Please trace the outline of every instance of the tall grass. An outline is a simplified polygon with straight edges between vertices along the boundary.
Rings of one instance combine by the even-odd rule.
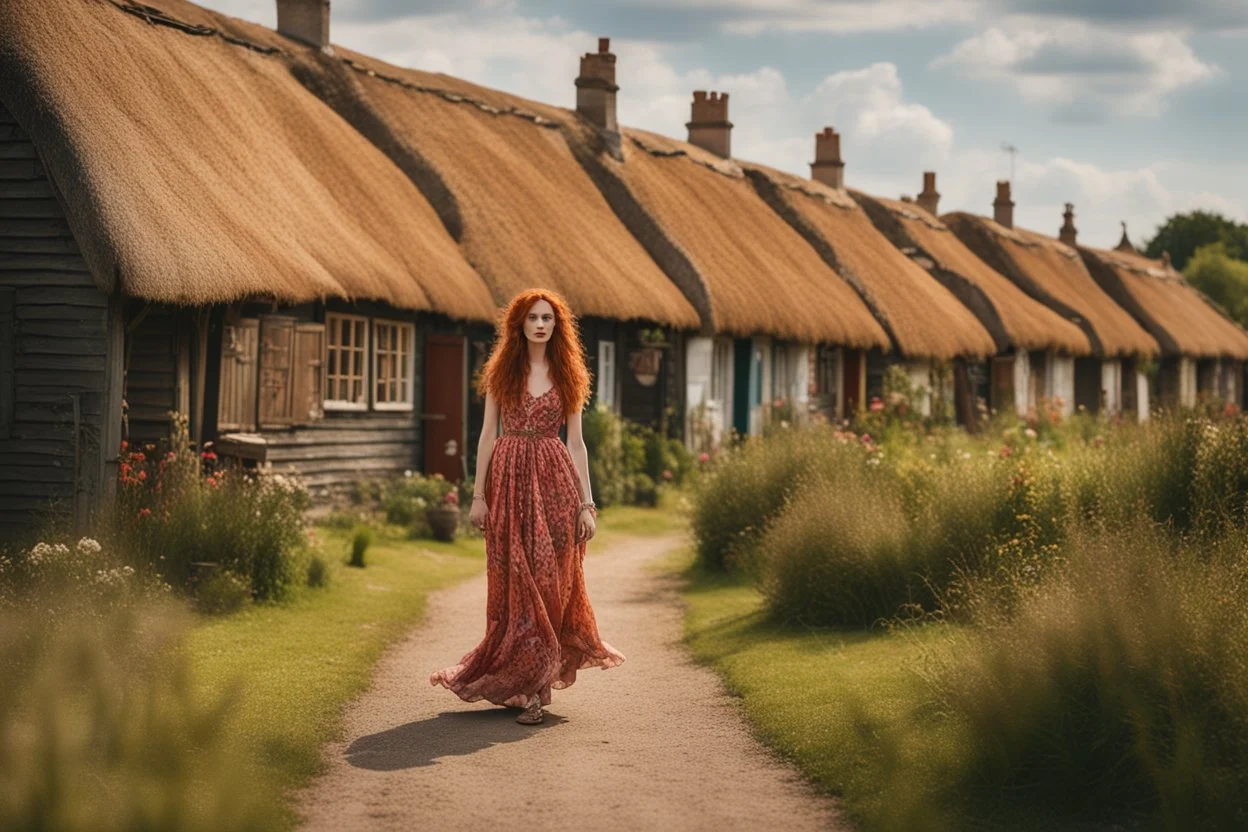
[[[1007,804],[1080,817],[1151,819],[1166,829],[1239,829],[1248,824],[1248,541],[1242,533],[1215,545],[1177,540],[1161,527],[1146,523],[1112,533],[1079,533],[1066,542],[1057,566],[1007,608],[998,603],[995,588],[971,585],[973,623],[931,648],[926,676],[943,719],[955,725],[964,739],[946,759],[923,761],[939,772],[900,772],[899,778],[943,782],[941,793],[927,798],[950,809]]]
[[[63,565],[42,570],[0,605],[0,828],[8,830],[166,830],[272,829],[280,820],[276,798],[230,738],[237,690],[217,700],[206,699],[198,692],[179,643],[190,625],[191,613],[171,596],[126,590],[134,574],[111,568],[92,573],[101,593],[88,593],[73,574],[85,559],[70,551],[49,554]]]

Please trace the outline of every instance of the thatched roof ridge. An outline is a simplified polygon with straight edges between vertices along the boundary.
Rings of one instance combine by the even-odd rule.
[[[914,203],[878,197],[851,191],[878,228],[919,265],[926,269],[971,309],[996,340],[999,349],[1052,350],[1076,356],[1091,354],[1090,340],[1078,326],[1032,298],[974,254],[944,223]]]
[[[398,307],[436,311],[467,320],[494,320],[496,305],[422,195],[383,154],[294,79],[279,55],[284,43],[273,34],[247,38],[255,29],[180,0],[147,0],[159,9],[119,0],[0,0],[0,74],[7,80],[0,97],[36,145],[87,262],[102,288],[156,301],[186,304],[226,302],[257,295],[294,303],[329,296],[384,300]]]
[[[898,351],[905,357],[947,359],[958,357],[983,357],[996,352],[996,343],[971,312],[952,293],[892,245],[857,204],[846,192],[762,165],[744,162],[740,163],[762,198],[813,246],[826,263],[854,287],[889,334]]]
[[[1218,357],[1248,359],[1248,334],[1203,294],[1190,285],[1182,275],[1167,264],[1124,249],[1106,250],[1080,246],[1079,250],[1089,271],[1105,291],[1132,314],[1159,342],[1164,354],[1211,358]]]
[[[1029,295],[1080,327],[1089,340],[1095,355],[1107,358],[1157,355],[1159,348],[1156,340],[1104,291],[1091,276],[1077,251],[1056,239],[1018,228],[1005,228],[991,219],[962,212],[952,212],[940,218],[976,256],[997,272],[1007,277]]]
[[[650,320],[684,329],[697,328],[701,322],[697,311],[620,221],[570,148],[565,134],[578,129],[576,114],[442,75],[397,67],[336,46],[335,57],[327,58],[315,50],[290,53],[295,74],[392,158],[425,193],[469,260],[501,301],[531,286],[546,286],[562,293],[579,315]]]
[[[738,163],[717,157],[690,144],[641,130],[624,129],[618,156],[601,148],[581,147],[582,162],[596,167],[599,187],[609,194],[617,213],[687,293],[702,292],[712,331],[741,335],[766,334],[810,343],[825,342],[854,347],[890,349],[888,337],[856,292],[820,258],[812,248],[757,195]]]

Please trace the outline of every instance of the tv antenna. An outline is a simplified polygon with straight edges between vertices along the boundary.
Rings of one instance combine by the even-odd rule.
[[[1019,151],[1019,149],[1011,143],[1003,141],[1001,145],[1002,150],[1009,154],[1010,160],[1010,174],[1009,178],[1011,185],[1014,178],[1015,166],[1015,158]]]

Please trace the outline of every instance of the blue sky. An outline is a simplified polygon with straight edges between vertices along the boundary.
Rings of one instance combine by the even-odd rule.
[[[917,192],[923,169],[937,170],[942,209],[990,213],[995,180],[1010,175],[1003,141],[1018,147],[1013,184],[1017,224],[1055,235],[1064,201],[1074,202],[1081,242],[1111,247],[1124,220],[1139,243],[1170,213],[1204,207],[1248,222],[1248,2],[1237,0],[581,0],[332,0],[331,40],[395,63],[454,75],[554,104],[573,106],[578,57],[608,35],[617,58],[621,122],[684,138],[692,89],[729,91],[734,155],[808,176],[816,131],[829,124],[841,132],[847,185],[887,197]],[[270,26],[275,25],[275,0],[208,0],[203,5]]]

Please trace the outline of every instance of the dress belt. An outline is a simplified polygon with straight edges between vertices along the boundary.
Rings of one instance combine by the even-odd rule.
[[[544,431],[527,429],[519,429],[521,430],[508,431],[503,434],[504,438],[509,437],[540,438],[549,438],[558,439],[558,434],[550,434]]]

